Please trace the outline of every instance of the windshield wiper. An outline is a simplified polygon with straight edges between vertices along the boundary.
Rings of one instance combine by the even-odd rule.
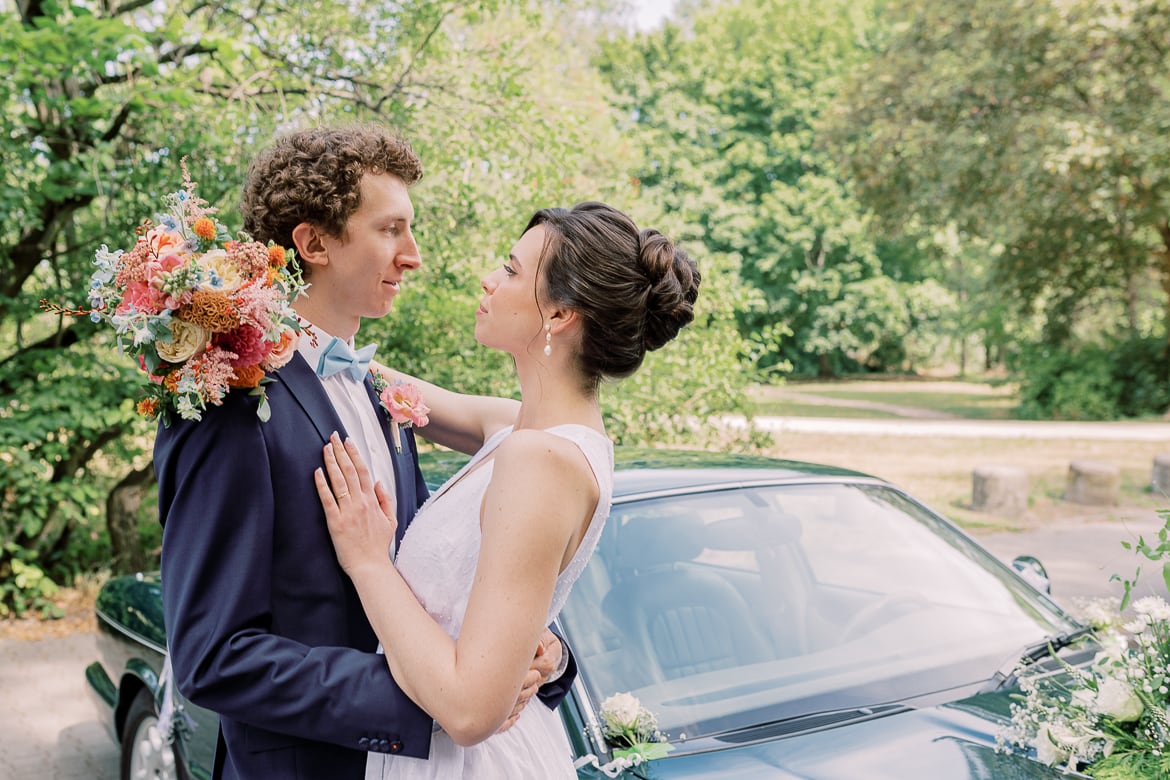
[[[745,743],[802,733],[813,732],[835,727],[845,724],[875,719],[905,712],[912,709],[904,704],[893,703],[820,711],[752,725],[717,734],[709,735],[720,741],[734,743]]]
[[[984,690],[989,691],[997,691],[1014,684],[1018,679],[1017,671],[1020,667],[1032,664],[1047,656],[1053,656],[1083,638],[1093,634],[1093,628],[1086,626],[1048,638],[1027,646],[994,673]]]

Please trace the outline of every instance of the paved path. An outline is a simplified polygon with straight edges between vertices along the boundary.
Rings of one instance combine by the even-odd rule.
[[[791,432],[871,436],[912,436],[1017,439],[1068,439],[1164,442],[1170,447],[1170,423],[1142,422],[1054,422],[997,420],[883,419],[782,417],[762,416],[753,418],[753,424],[760,429],[774,433]],[[745,421],[743,417],[728,417],[728,424],[743,426]]]
[[[97,719],[97,712],[86,694],[84,668],[97,658],[96,633],[79,633],[71,635],[32,641],[14,639],[0,640],[0,772],[0,780],[117,780],[119,773],[118,751],[111,736]]]
[[[1113,509],[1112,514],[1106,512],[1071,514],[1056,524],[1050,524],[1019,532],[973,533],[974,538],[1000,559],[1008,562],[1018,555],[1031,555],[1040,560],[1048,572],[1054,599],[1068,607],[1078,599],[1108,596],[1122,597],[1123,589],[1121,582],[1109,582],[1113,574],[1133,581],[1137,566],[1142,566],[1142,573],[1137,579],[1135,597],[1157,594],[1170,601],[1161,573],[1161,564],[1145,561],[1121,546],[1122,541],[1136,542],[1139,536],[1156,542],[1158,532],[1165,523],[1154,510],[1135,510],[1119,513]]]

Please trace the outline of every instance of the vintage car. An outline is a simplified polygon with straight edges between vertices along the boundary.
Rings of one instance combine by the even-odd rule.
[[[1031,558],[1006,566],[945,519],[885,481],[837,468],[745,456],[619,449],[614,504],[598,547],[557,622],[579,662],[580,675],[560,711],[584,778],[599,778],[614,755],[603,734],[599,705],[613,693],[630,692],[653,713],[672,750],[626,774],[649,778],[799,778],[810,780],[1046,778],[1070,776],[1023,754],[996,752],[996,737],[1008,718],[1013,668],[1022,656],[1047,657],[1051,645],[1070,663],[1086,662],[1094,650],[1083,628],[1047,597],[1040,564]],[[144,574],[110,580],[96,601],[102,658],[86,670],[92,695],[122,752],[123,777],[209,777],[216,738],[216,718],[168,690],[163,669],[165,643],[158,576]],[[168,695],[175,710],[171,741],[160,732],[157,713]],[[423,466],[440,478],[454,468],[450,462]]]

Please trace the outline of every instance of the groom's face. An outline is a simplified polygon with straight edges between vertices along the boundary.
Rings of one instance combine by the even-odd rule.
[[[331,305],[345,311],[347,315],[362,318],[380,318],[388,313],[405,274],[420,267],[421,259],[411,228],[414,212],[407,187],[401,179],[389,174],[366,174],[361,181],[361,205],[351,216],[341,237],[323,237],[328,257],[327,265],[312,272],[310,295],[326,296]]]

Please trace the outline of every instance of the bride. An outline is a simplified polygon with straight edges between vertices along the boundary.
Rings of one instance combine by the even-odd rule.
[[[442,729],[432,742],[429,760],[370,753],[366,778],[575,778],[570,749],[557,714],[544,706],[525,706],[510,729],[499,731],[511,715],[544,629],[558,612],[594,548],[610,506],[614,460],[597,399],[601,379],[627,377],[639,368],[647,351],[663,347],[691,320],[701,278],[691,258],[656,230],[639,230],[628,216],[602,203],[582,203],[571,209],[543,209],[534,215],[505,263],[485,277],[474,331],[480,344],[511,353],[521,388],[520,410],[513,420],[500,415],[501,406],[416,381],[433,413],[427,436],[441,443],[472,440],[484,442],[472,459],[425,504],[403,538],[394,564],[385,556],[394,534],[394,501],[372,478],[354,447],[333,437],[315,478],[339,561],[356,588],[397,683]]]

